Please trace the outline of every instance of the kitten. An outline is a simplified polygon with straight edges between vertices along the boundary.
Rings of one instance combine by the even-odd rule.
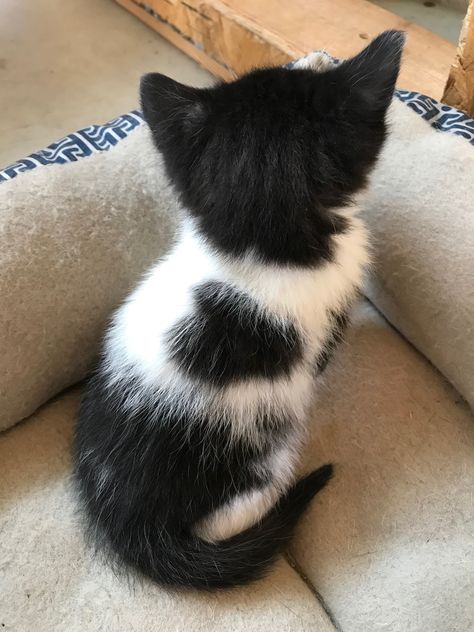
[[[170,254],[155,265],[115,315],[105,340],[102,360],[88,384],[80,410],[75,440],[76,477],[92,531],[101,547],[122,562],[161,583],[207,589],[244,584],[262,575],[287,542],[302,511],[332,475],[328,464],[295,482],[295,474],[317,376],[322,372],[347,323],[349,308],[358,294],[368,259],[366,230],[356,215],[355,195],[363,188],[386,137],[385,117],[399,70],[404,35],[395,31],[383,33],[355,58],[324,70],[272,68],[256,70],[232,82],[205,89],[187,87],[157,73],[144,76],[140,87],[144,116],[184,209],[179,238]]]

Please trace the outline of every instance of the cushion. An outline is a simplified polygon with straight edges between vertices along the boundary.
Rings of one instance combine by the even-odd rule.
[[[137,123],[133,132],[128,134],[109,151],[92,150],[81,136],[73,152],[74,139],[64,140],[60,148],[46,152],[55,163],[33,169],[17,178],[12,177],[20,172],[19,166],[3,172],[4,181],[0,186],[0,392],[0,430],[31,414],[40,405],[66,387],[84,378],[97,352],[105,325],[112,311],[136,283],[139,276],[168,246],[173,232],[177,207],[154,151],[146,148],[149,141],[146,127]],[[30,168],[37,163],[29,159],[21,164]],[[96,146],[107,147],[104,135],[101,143],[96,139]]]
[[[375,274],[371,275],[367,295],[392,324],[438,367],[474,408],[474,147],[460,135],[435,133],[418,115],[394,99],[390,112],[391,132],[374,173],[365,204],[365,217],[373,238]],[[454,128],[457,118],[442,108],[438,117],[431,116],[435,126],[442,125],[443,115]],[[457,120],[466,136],[474,144],[474,120],[467,125]]]
[[[334,628],[316,596],[283,558],[265,580],[247,588],[214,594],[183,593],[162,589],[148,581],[139,582],[115,575],[112,569],[102,563],[83,542],[70,482],[71,465],[69,453],[74,419],[80,393],[76,389],[43,408],[26,422],[0,435],[0,565],[0,622],[6,631],[117,632],[132,630],[139,632],[220,632],[227,630],[234,632],[289,632],[334,632]]]
[[[474,564],[474,421],[470,410],[457,393],[427,361],[395,332],[368,303],[357,311],[345,345],[328,370],[325,389],[319,395],[312,414],[311,438],[304,469],[310,469],[325,461],[335,463],[335,475],[327,489],[315,499],[299,526],[291,552],[301,570],[309,579],[343,632],[460,632],[474,629],[474,584],[471,577]]]

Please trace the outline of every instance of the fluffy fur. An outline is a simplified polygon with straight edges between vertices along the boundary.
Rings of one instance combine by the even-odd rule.
[[[288,540],[301,512],[331,476],[331,466],[324,466],[296,482],[294,477],[315,382],[343,333],[350,305],[357,296],[368,260],[366,231],[357,216],[355,197],[362,188],[382,146],[386,134],[385,116],[399,68],[403,35],[387,31],[358,56],[332,69],[259,69],[234,82],[202,90],[186,87],[158,74],[144,76],[141,89],[143,111],[170,178],[180,196],[185,211],[177,244],[166,259],[157,263],[116,314],[105,341],[103,359],[91,379],[81,407],[76,436],[76,472],[81,493],[96,540],[126,563],[162,583],[209,589],[245,583],[260,576]]]

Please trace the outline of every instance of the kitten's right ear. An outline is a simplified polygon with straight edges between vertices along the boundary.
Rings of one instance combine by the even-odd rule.
[[[182,127],[178,123],[189,124],[198,119],[203,107],[203,90],[184,85],[160,73],[150,73],[143,76],[140,83],[140,96],[142,112],[147,123],[155,135],[162,128],[168,127],[168,123],[172,122],[176,124],[175,130]]]
[[[349,90],[349,102],[353,101],[365,109],[367,113],[384,113],[391,100],[400,68],[402,51],[405,41],[405,32],[393,30],[384,32],[377,37],[359,54],[345,62],[339,67],[339,71],[344,73],[345,83]]]

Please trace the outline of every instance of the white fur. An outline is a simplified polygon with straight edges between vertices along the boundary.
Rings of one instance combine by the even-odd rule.
[[[148,385],[161,383],[167,371],[167,360],[163,337],[179,319],[191,312],[190,291],[192,287],[200,282],[220,276],[214,260],[202,247],[198,239],[194,238],[189,230],[184,229],[175,247],[168,257],[154,265],[118,312],[106,341],[108,358],[114,375],[118,375],[125,369],[133,368],[133,372],[139,374]]]
[[[285,447],[274,451],[265,462],[257,466],[263,470],[271,470],[273,479],[272,483],[261,489],[256,489],[244,494],[238,495],[196,525],[195,533],[207,541],[217,541],[231,537],[250,527],[268,513],[283,492],[288,488],[294,477],[294,471],[298,456],[298,433],[294,433],[293,438],[289,438]]]
[[[268,512],[278,499],[279,493],[275,486],[270,485],[262,489],[256,489],[234,497],[230,502],[222,506],[194,527],[195,534],[207,541],[214,542],[226,539],[239,533],[252,526]]]
[[[327,53],[323,50],[313,52],[296,61],[293,65],[293,69],[311,69],[317,72],[323,72],[332,68],[336,65],[335,60]]]
[[[245,436],[252,441],[260,441],[255,418],[264,413],[286,414],[294,423],[293,436],[285,440],[285,447],[275,451],[261,467],[272,473],[272,485],[237,496],[195,527],[197,533],[209,540],[217,540],[234,534],[252,525],[268,511],[292,480],[308,410],[314,391],[314,362],[321,350],[332,323],[329,312],[344,309],[351,301],[361,285],[365,268],[369,262],[366,232],[353,207],[338,211],[348,219],[349,229],[334,237],[335,260],[312,268],[263,264],[251,253],[240,259],[226,257],[212,249],[200,235],[189,219],[184,222],[181,234],[173,250],[167,258],[156,264],[118,312],[106,341],[107,370],[110,382],[117,387],[121,381],[139,377],[137,390],[127,403],[133,407],[145,397],[166,398],[174,411],[181,407],[195,412],[197,421],[202,411],[228,424],[232,437]],[[254,378],[219,388],[188,377],[167,354],[167,337],[174,323],[193,314],[192,290],[199,282],[224,281],[252,298],[268,317],[295,325],[304,341],[304,356],[289,375],[272,380]]]
[[[337,310],[349,303],[360,286],[369,260],[367,245],[368,239],[363,223],[355,215],[357,209],[339,211],[350,221],[351,229],[334,237],[335,245],[335,260],[315,267],[302,269],[297,267],[259,264],[251,255],[239,261],[231,260],[225,267],[226,277],[239,288],[248,293],[264,308],[283,319],[289,318],[298,325],[306,336],[306,340],[317,348],[321,340],[321,335],[325,337],[329,309]]]

